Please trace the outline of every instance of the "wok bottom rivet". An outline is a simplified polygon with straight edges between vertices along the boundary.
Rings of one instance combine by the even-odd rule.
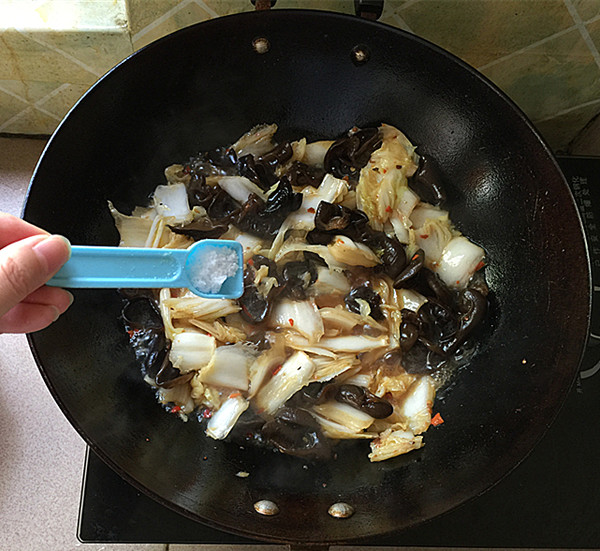
[[[343,502],[333,504],[329,509],[328,512],[332,517],[337,518],[347,518],[351,517],[354,513],[354,508],[350,505]]]
[[[271,516],[275,515],[279,513],[279,509],[277,505],[273,502],[269,500],[260,500],[254,503],[254,508],[257,513],[267,516]]]

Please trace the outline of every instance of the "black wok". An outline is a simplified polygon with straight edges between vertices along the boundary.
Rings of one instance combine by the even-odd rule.
[[[313,463],[248,446],[205,439],[198,424],[167,415],[155,402],[152,390],[144,384],[118,317],[121,303],[114,291],[78,291],[73,307],[48,329],[28,337],[43,376],[64,413],[88,443],[110,466],[142,491],[183,514],[222,529],[258,539],[285,542],[330,543],[364,539],[412,526],[449,510],[485,491],[525,457],[552,421],[575,376],[586,339],[590,304],[590,278],[586,248],[576,207],[551,153],[522,114],[494,87],[465,64],[423,40],[387,26],[333,13],[273,10],[220,18],[177,32],[138,52],[101,79],[67,116],[47,146],[32,180],[23,217],[51,231],[64,234],[75,244],[115,244],[119,240],[106,204],[109,198],[123,212],[145,202],[167,166],[204,150],[230,143],[258,122],[278,122],[280,139],[306,136],[309,140],[339,136],[355,125],[362,127],[387,122],[400,128],[442,167],[453,221],[488,252],[487,278],[493,291],[492,310],[478,353],[457,384],[436,404],[446,423],[427,432],[423,450],[376,465],[367,461],[367,443],[343,442],[336,461]],[[326,513],[331,504],[342,500],[356,507],[350,519],[334,519]],[[267,498],[279,504],[280,514],[269,518],[256,514],[252,503]],[[252,44],[260,36],[268,39],[270,50],[259,55]],[[360,64],[351,53],[358,44],[369,56]],[[248,479],[235,476],[240,470],[250,472]]]

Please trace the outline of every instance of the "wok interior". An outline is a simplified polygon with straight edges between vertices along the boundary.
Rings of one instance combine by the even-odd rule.
[[[278,139],[306,137],[310,140],[339,136],[355,125],[361,127],[387,122],[396,126],[440,164],[445,177],[451,215],[461,231],[487,250],[487,277],[493,292],[493,307],[478,354],[453,389],[435,403],[446,421],[442,427],[429,429],[423,450],[379,464],[368,463],[368,443],[341,442],[337,460],[318,464],[247,446],[205,439],[198,424],[167,415],[154,400],[153,391],[143,381],[119,320],[120,300],[114,291],[77,291],[75,305],[51,327],[29,338],[44,377],[67,416],[88,442],[110,465],[141,489],[184,514],[226,530],[273,541],[342,542],[400,530],[448,510],[485,490],[525,456],[554,416],[573,379],[585,340],[589,310],[589,273],[586,251],[575,207],[558,169],[544,146],[516,110],[478,76],[446,54],[409,35],[350,17],[323,13],[273,11],[217,19],[180,32],[146,48],[112,71],[81,100],[53,137],[34,175],[24,218],[79,244],[116,244],[119,240],[106,204],[109,198],[121,212],[147,202],[148,195],[163,178],[163,168],[202,151],[231,143],[257,123],[278,123]],[[348,520],[331,519],[326,510],[340,500],[355,506],[356,513]],[[275,517],[260,517],[251,506],[258,499],[273,499],[282,511]],[[364,64],[356,64],[349,53],[356,44],[366,44],[371,58]],[[258,36],[269,38],[270,52],[260,55],[253,50],[252,41]],[[250,472],[248,479],[235,476],[240,470]]]

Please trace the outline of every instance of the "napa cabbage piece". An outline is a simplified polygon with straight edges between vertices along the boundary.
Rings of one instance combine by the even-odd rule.
[[[319,345],[334,352],[351,352],[356,354],[369,351],[374,349],[387,347],[389,343],[389,338],[386,334],[376,338],[362,335],[348,335],[329,338],[324,338],[320,340]]]
[[[119,246],[124,247],[146,247],[148,238],[151,231],[156,213],[153,208],[144,210],[143,213],[128,215],[123,214],[116,209],[111,201],[108,201],[108,206],[120,236],[120,241]]]
[[[169,223],[176,224],[187,224],[193,220],[194,215],[189,206],[186,184],[180,183],[176,184],[161,185],[157,186],[153,194],[153,204],[158,216],[168,220]]]
[[[267,197],[263,190],[247,178],[242,176],[223,176],[218,179],[218,186],[226,192],[231,197],[241,205],[247,201],[251,194],[255,194],[264,201],[266,201]]]
[[[391,213],[399,211],[405,191],[408,187],[408,178],[414,174],[418,167],[419,159],[414,147],[402,132],[390,125],[382,124],[380,128],[382,139],[382,146],[372,153],[370,160],[360,173],[359,183],[356,188],[357,207],[368,215],[370,226],[377,230],[382,230],[386,222],[390,219]]]
[[[195,403],[191,395],[191,387],[187,385],[177,385],[169,389],[163,388],[159,388],[157,391],[157,396],[159,403],[166,405],[172,403],[180,408],[180,415],[187,421],[187,415],[192,413],[195,408]]]
[[[355,431],[344,425],[320,415],[315,412],[314,415],[325,435],[330,438],[337,439],[372,439],[378,436],[378,432],[360,431]]]
[[[281,334],[273,334],[270,348],[262,352],[253,362],[249,368],[249,388],[248,397],[253,398],[263,384],[269,374],[273,372],[278,366],[282,365],[286,359],[285,341]]]
[[[485,254],[484,250],[461,235],[454,238],[447,244],[443,251],[436,271],[442,280],[451,288],[464,289],[474,274],[480,264],[484,260]]]
[[[419,228],[414,231],[416,246],[424,251],[425,255],[425,265],[429,268],[435,271],[441,259],[443,252],[453,237],[449,219],[440,218],[436,219],[429,219]]]
[[[368,456],[371,462],[376,462],[386,460],[422,447],[423,445],[423,436],[415,436],[411,431],[395,430],[390,428],[383,432],[371,442],[371,452]]]
[[[318,415],[345,427],[351,432],[357,433],[366,431],[373,423],[374,418],[362,411],[345,403],[333,401],[329,401],[324,403],[313,406],[313,411],[317,413]]]
[[[229,299],[209,299],[197,296],[190,292],[180,297],[166,297],[160,301],[164,307],[169,309],[171,320],[193,318],[206,321],[214,321],[220,318],[240,311],[241,307],[233,300]]]
[[[364,244],[355,242],[347,236],[337,235],[327,247],[330,254],[338,263],[350,266],[354,266],[373,267],[380,264],[380,260],[370,248]]]
[[[328,150],[334,142],[333,140],[322,140],[315,142],[307,143],[305,148],[303,157],[298,160],[310,166],[321,168],[324,166],[324,159]]]
[[[201,333],[186,331],[175,334],[171,347],[169,358],[175,368],[179,369],[183,373],[200,370],[210,365],[214,360],[216,348],[216,342],[214,337]]]
[[[309,383],[314,372],[315,368],[315,364],[305,352],[298,351],[288,358],[281,367],[262,388],[255,397],[255,402],[256,406],[260,412],[265,412],[272,415],[294,394]]]
[[[313,356],[312,359],[315,365],[315,371],[313,375],[313,381],[326,382],[338,377],[343,374],[351,372],[361,368],[361,363],[355,355],[351,354],[340,354],[333,358],[319,355]]]
[[[249,402],[239,395],[230,397],[226,400],[216,412],[214,412],[207,425],[206,432],[207,436],[217,440],[221,440],[227,437],[241,415],[249,406]]]
[[[404,428],[411,431],[414,434],[419,434],[427,430],[431,422],[431,415],[433,404],[435,397],[435,384],[433,380],[430,376],[422,376],[413,382],[405,393],[404,392],[399,400],[394,400],[394,411],[388,420],[391,422],[397,422]]]
[[[279,127],[275,124],[262,124],[254,127],[249,131],[243,135],[231,146],[237,154],[238,158],[250,154],[256,156],[260,156],[270,151],[274,148],[273,137]]]
[[[237,344],[232,345],[224,345],[217,347],[214,355],[214,359],[211,363],[201,370],[199,379],[202,383],[218,387],[224,387],[247,391],[249,386],[249,369],[257,354],[255,349],[249,345]]]
[[[345,295],[349,293],[351,289],[351,286],[346,276],[340,271],[327,268],[323,266],[317,266],[317,280],[308,288],[308,293],[313,296],[326,295]]]
[[[275,326],[291,329],[297,331],[307,338],[310,343],[314,343],[320,339],[324,332],[323,321],[315,304],[312,300],[299,301],[288,299],[281,299],[274,307],[271,317]]]

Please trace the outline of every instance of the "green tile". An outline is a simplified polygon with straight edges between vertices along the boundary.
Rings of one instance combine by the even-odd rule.
[[[588,23],[585,26],[591,38],[595,45],[596,49],[600,50],[600,20],[594,22]]]
[[[51,49],[35,40],[34,37],[14,31],[9,30],[0,33],[0,73],[0,80],[11,80],[25,82],[29,80],[52,82],[72,82],[82,84],[91,84],[97,79],[98,75],[75,60]]]
[[[38,103],[39,107],[41,107],[45,110],[62,119],[72,107],[88,89],[89,87],[66,83],[56,88],[45,100]]]
[[[0,90],[13,94],[25,101],[29,103],[33,103],[45,97],[61,85],[61,83],[51,82],[46,82],[26,79],[25,81],[19,80],[0,80]]]
[[[600,113],[600,100],[599,102],[582,106],[552,118],[533,123],[553,150],[560,153],[568,152],[570,145],[591,120]]]
[[[34,108],[30,107],[16,113],[11,118],[6,120],[0,124],[0,133],[17,134],[23,134],[46,135],[51,134],[55,129],[60,121],[56,118],[48,115]]]
[[[47,45],[50,50],[60,53],[66,59],[73,61],[98,76],[102,75],[133,52],[129,34],[124,28],[115,30],[97,30],[69,32],[37,32],[31,36]],[[70,79],[66,79],[62,82],[79,82]]]
[[[400,6],[397,10],[398,15],[405,21],[414,33],[443,47],[474,66],[479,67],[572,26],[574,22],[562,0],[424,0]]]
[[[4,123],[28,107],[28,103],[23,100],[15,97],[12,94],[6,93],[0,88],[0,129]]]
[[[126,0],[130,31],[132,35],[136,34],[147,26],[166,14],[166,13],[183,3],[181,0]]]
[[[132,37],[134,50],[136,50],[156,40],[173,32],[199,22],[212,18],[211,11],[195,3],[189,3],[182,8],[171,12],[149,24]]]
[[[502,89],[534,120],[544,119],[565,110],[600,98],[600,71],[588,47],[577,29],[575,29],[494,64],[483,71],[486,75]]]
[[[600,16],[600,0],[571,0],[571,2],[575,8],[577,12],[583,21],[587,21],[593,18]]]

